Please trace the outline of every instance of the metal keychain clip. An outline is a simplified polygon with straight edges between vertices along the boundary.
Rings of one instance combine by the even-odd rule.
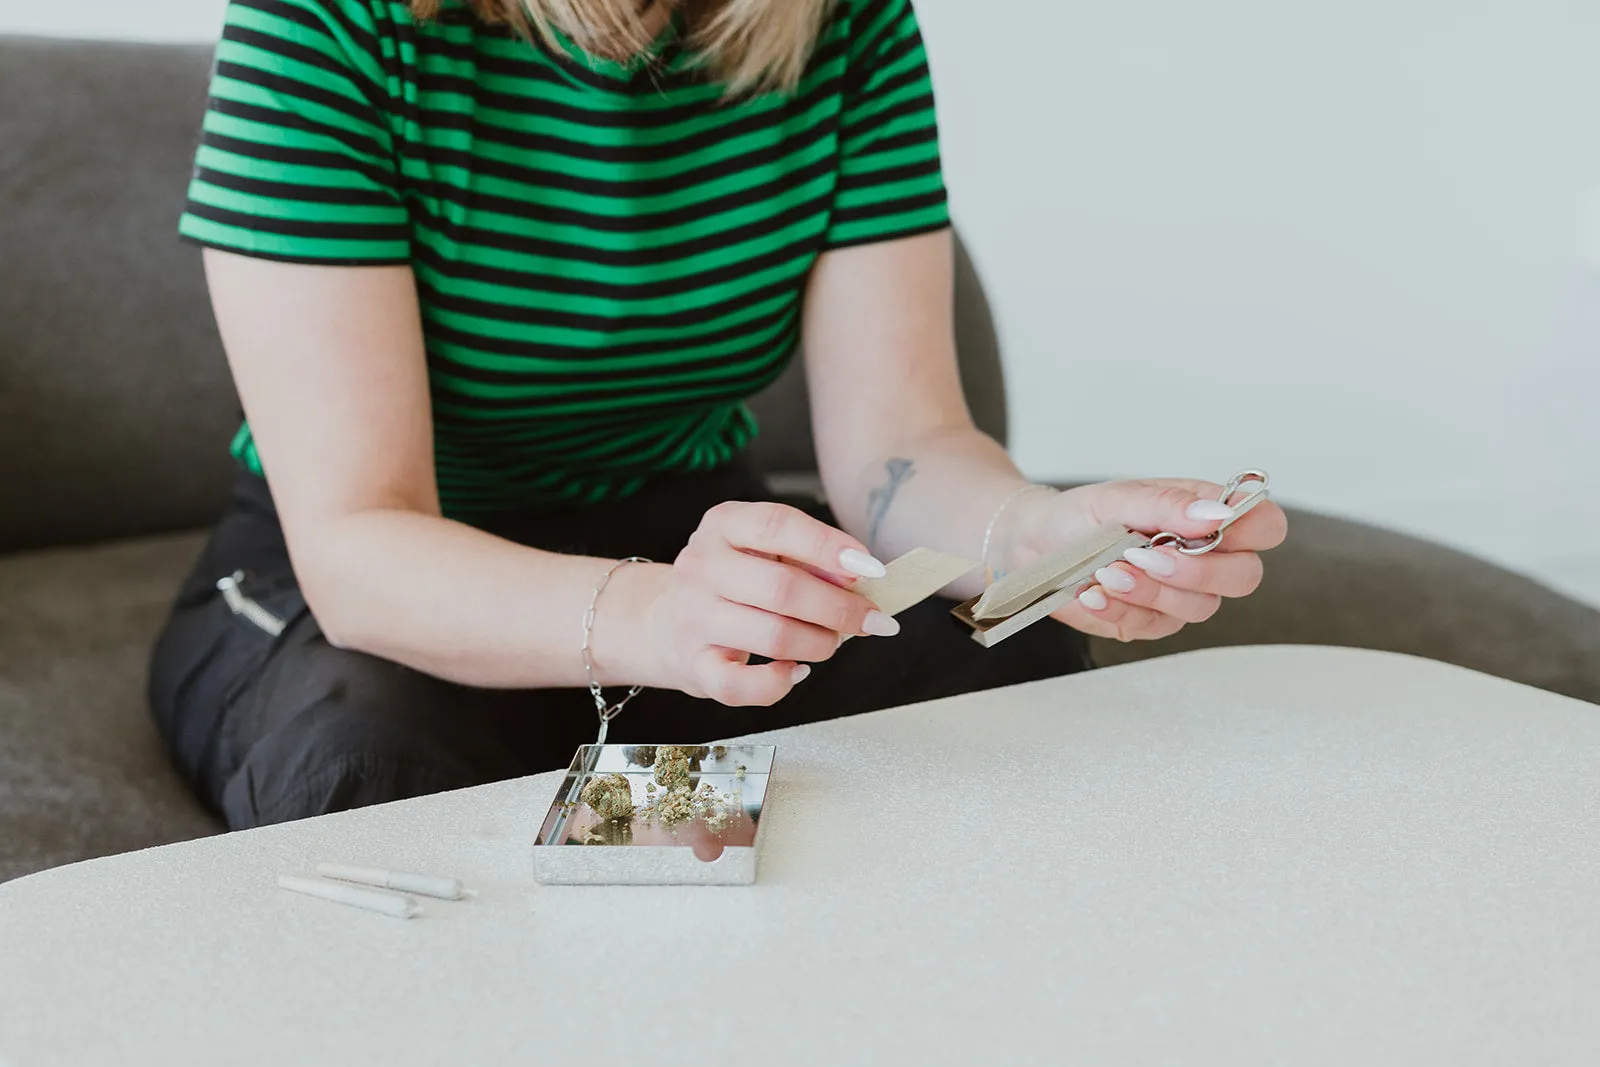
[[[1173,544],[1180,553],[1188,555],[1203,555],[1213,550],[1220,544],[1227,529],[1269,496],[1268,476],[1265,471],[1253,469],[1236,474],[1226,485],[1217,499],[1233,508],[1232,516],[1222,521],[1217,530],[1206,538],[1185,538],[1170,532],[1161,532],[1151,539],[1147,547],[1153,548]],[[1245,498],[1236,504],[1230,502],[1234,494],[1252,487]]]
[[[1058,610],[1094,582],[1094,572],[1121,559],[1129,548],[1154,548],[1171,545],[1184,555],[1203,555],[1219,547],[1228,528],[1270,496],[1267,472],[1252,468],[1233,476],[1217,498],[1232,508],[1232,515],[1222,521],[1216,531],[1204,538],[1185,538],[1168,530],[1151,536],[1124,527],[1110,526],[1091,531],[1073,545],[994,582],[982,594],[956,606],[951,613],[971,630],[974,641],[988,648]],[[1243,491],[1246,495],[1236,503],[1231,499]]]

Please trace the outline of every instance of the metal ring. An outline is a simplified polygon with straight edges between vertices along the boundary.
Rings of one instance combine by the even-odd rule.
[[[1236,474],[1229,484],[1228,488],[1229,496],[1243,484],[1253,481],[1258,481],[1264,486],[1268,484],[1269,477],[1266,471],[1259,469],[1247,469]]]
[[[1161,533],[1152,538],[1148,547],[1157,548],[1172,544],[1179,553],[1192,556],[1203,555],[1213,550],[1221,543],[1222,535],[1220,531],[1204,538],[1184,538],[1174,533],[1168,532]]]
[[[1266,471],[1258,469],[1249,469],[1238,473],[1229,481],[1218,498],[1220,502],[1227,504],[1232,496],[1245,486],[1253,482],[1259,483],[1261,488],[1255,492],[1266,492],[1269,488],[1269,479]]]
[[[1193,556],[1204,555],[1219,547],[1223,539],[1223,535],[1220,531],[1200,540],[1199,545],[1191,544],[1179,545],[1178,551],[1182,554]]]

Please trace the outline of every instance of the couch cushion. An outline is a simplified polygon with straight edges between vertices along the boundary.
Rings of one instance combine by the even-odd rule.
[[[0,244],[0,551],[193,528],[212,520],[224,506],[231,464],[225,451],[239,412],[204,288],[199,252],[178,242],[176,232],[207,92],[210,48],[0,38]]]
[[[1394,532],[1324,516],[1291,511],[1289,540],[1266,556],[1266,578],[1260,591],[1243,601],[1225,603],[1218,615],[1204,625],[1188,627],[1172,638],[1152,643],[1093,642],[1096,661],[1106,665],[1199,648],[1248,644],[1331,644],[1407,653],[1443,661],[1600,704],[1600,612],[1527,579],[1469,555]]]
[[[180,579],[200,549],[197,536],[181,536],[88,549],[51,551],[0,558],[0,728],[0,881],[62,863],[206,835],[221,828],[183,788],[160,748],[143,700],[146,657]]]

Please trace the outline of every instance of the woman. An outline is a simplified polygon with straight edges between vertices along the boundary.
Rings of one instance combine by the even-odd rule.
[[[1217,528],[1216,486],[1188,481],[1120,482],[1066,492],[1032,491],[999,445],[974,429],[961,395],[953,352],[951,243],[924,52],[910,0],[470,0],[232,0],[181,233],[204,251],[215,310],[247,419],[232,448],[242,467],[232,506],[180,593],[152,660],[151,705],[176,762],[198,794],[239,828],[563,766],[597,725],[589,683],[650,688],[611,728],[612,740],[706,740],[1069,672],[1088,666],[1084,633],[1153,639],[1210,616],[1222,597],[1248,595],[1286,524],[1276,507],[1259,508],[1230,530],[1225,550],[1197,559],[1150,551],[1106,570],[1079,603],[990,651],[971,643],[935,601],[889,619],[850,587],[915,545],[1013,566],[1105,521],[1199,537]],[[756,430],[741,401],[773,381],[797,347],[806,361],[821,474],[833,511],[812,514],[772,502],[741,452]]]

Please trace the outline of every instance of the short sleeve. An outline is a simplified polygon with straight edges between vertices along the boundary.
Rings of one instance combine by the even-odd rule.
[[[197,244],[259,257],[320,264],[377,264],[409,261],[410,242],[407,212],[399,194],[391,130],[383,103],[388,94],[372,11],[360,0],[231,0],[215,60],[210,97],[179,234]]]
[[[910,0],[864,0],[852,12],[850,57],[841,122],[841,163],[832,216],[825,243],[830,248],[887,240],[940,229],[949,226],[947,196],[942,176],[934,98],[922,36]]]

